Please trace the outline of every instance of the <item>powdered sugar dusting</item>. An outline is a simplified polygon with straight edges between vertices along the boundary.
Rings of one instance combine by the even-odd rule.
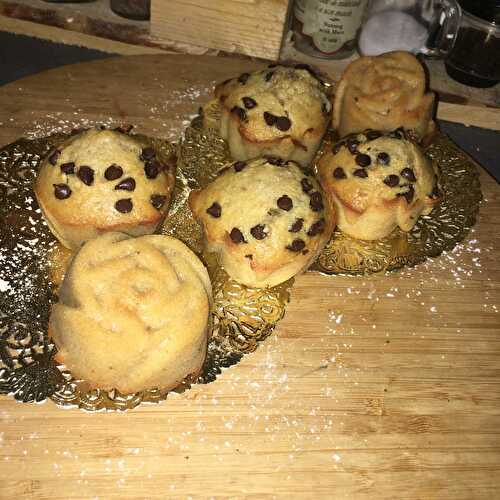
[[[437,375],[453,368],[454,341],[468,335],[468,348],[475,349],[471,333],[473,326],[454,313],[458,299],[448,300],[448,290],[460,291],[466,308],[468,294],[475,294],[474,304],[480,301],[487,336],[498,313],[498,296],[489,285],[488,262],[495,261],[495,248],[482,242],[473,229],[467,241],[438,257],[416,267],[385,276],[313,278],[323,285],[309,288],[311,276],[298,279],[288,314],[276,333],[237,366],[224,371],[214,384],[194,387],[182,395],[172,394],[162,406],[143,406],[123,415],[87,415],[73,411],[54,415],[52,406],[41,411],[28,405],[0,410],[0,449],[3,455],[3,469],[7,475],[14,456],[24,456],[14,464],[30,479],[31,463],[37,463],[38,471],[71,485],[75,493],[92,487],[94,479],[106,473],[106,480],[120,491],[151,493],[147,486],[154,481],[154,494],[166,497],[186,493],[186,469],[194,472],[208,465],[221,482],[239,481],[238,494],[255,493],[256,485],[230,475],[276,473],[274,486],[282,486],[301,473],[305,484],[312,484],[303,472],[315,464],[319,472],[352,471],[357,465],[357,453],[377,442],[384,429],[380,417],[391,414],[385,399],[402,376],[418,380],[427,361]],[[148,107],[149,129],[160,136],[176,141],[195,113],[199,102],[211,96],[213,84],[174,92],[162,103]],[[113,127],[123,123],[111,118],[90,119],[78,108],[70,120],[64,113],[52,113],[32,124],[25,134],[31,139],[84,127],[102,125]],[[30,235],[25,244],[0,254],[0,266],[25,254],[36,256],[45,250],[38,240],[39,213],[34,210],[23,227]],[[0,289],[22,309],[30,304],[14,292],[18,286],[6,274],[1,276]],[[192,113],[184,115],[177,111],[180,104],[192,103]],[[206,493],[222,493],[221,485],[207,484]],[[26,283],[23,288],[37,292],[36,283]],[[32,201],[27,198],[23,210],[31,211]],[[304,301],[304,319],[296,307]],[[398,456],[399,441],[392,452]],[[417,321],[409,322],[409,311]],[[433,342],[422,343],[429,336]]]
[[[160,82],[156,82],[157,87],[165,89],[165,100],[156,100],[152,104],[150,95],[137,93],[137,103],[142,103],[142,112],[137,113],[137,118],[125,117],[121,119],[117,117],[95,116],[90,117],[88,112],[82,108],[72,106],[71,102],[67,101],[65,105],[74,109],[69,112],[55,112],[47,113],[44,117],[35,119],[22,133],[29,139],[36,139],[59,133],[70,133],[73,129],[95,127],[103,125],[108,128],[112,128],[126,124],[133,124],[142,132],[157,137],[161,137],[176,143],[182,136],[185,129],[197,114],[199,106],[210,99],[216,82],[211,81],[204,84],[189,86],[182,90],[168,89]]]
[[[449,305],[443,298],[451,283],[467,290],[477,280],[490,281],[483,274],[488,261],[494,258],[494,248],[481,243],[473,232],[468,240],[444,255],[413,268],[382,276],[356,277],[322,277],[324,302],[306,306],[303,313],[294,308],[294,300],[306,300],[318,290],[305,288],[313,277],[299,278],[287,317],[276,333],[235,368],[226,369],[214,384],[196,386],[182,395],[173,395],[161,406],[139,408],[127,414],[110,416],[105,435],[90,435],[86,430],[90,423],[87,418],[79,420],[76,428],[67,429],[68,441],[61,439],[46,449],[47,432],[56,432],[49,425],[35,432],[27,426],[24,437],[10,429],[0,434],[0,446],[5,446],[4,463],[9,460],[10,450],[21,450],[27,461],[43,456],[53,476],[79,487],[91,487],[94,475],[105,473],[116,490],[135,491],[139,480],[146,496],[151,483],[157,493],[166,496],[186,493],[186,477],[176,470],[209,466],[219,482],[205,485],[207,496],[229,485],[229,476],[251,494],[256,486],[247,485],[238,474],[239,470],[274,474],[273,488],[291,483],[297,488],[296,471],[316,464],[319,472],[332,471],[349,472],[358,466],[360,454],[384,443],[396,458],[412,451],[399,450],[399,437],[384,426],[382,416],[391,417],[390,401],[399,402],[398,379],[408,379],[425,382],[421,375],[422,365],[431,362],[436,373],[447,372],[454,363],[454,338],[459,339],[469,327],[450,313]],[[489,315],[497,313],[493,295],[485,288],[479,291]],[[420,323],[411,325],[401,314],[410,310]],[[324,314],[327,326],[316,327],[311,318]],[[85,445],[69,439],[74,433],[86,436]],[[421,341],[428,334],[432,339],[423,352]],[[432,383],[440,391],[446,390],[433,378]],[[304,321],[310,329],[298,332]],[[103,416],[93,414],[86,417],[97,420]],[[13,417],[4,412],[1,418],[9,420]],[[404,345],[413,347],[405,354]],[[418,404],[426,405],[424,396]]]

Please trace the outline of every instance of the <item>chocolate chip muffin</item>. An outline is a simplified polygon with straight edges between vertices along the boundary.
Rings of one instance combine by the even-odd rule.
[[[91,129],[75,135],[50,152],[43,161],[35,185],[36,196],[50,229],[63,245],[71,249],[76,249],[84,242],[103,232],[118,230],[134,236],[152,233],[162,221],[167,213],[175,177],[175,165],[171,162],[162,161],[155,150],[139,139],[118,131]]]
[[[401,50],[374,57],[362,57],[350,63],[344,72],[338,84],[334,102],[333,125],[340,137],[353,133],[361,132],[366,129],[371,128],[387,131],[402,127],[410,131],[419,140],[434,131],[435,125],[432,119],[434,108],[434,94],[426,91],[426,80],[424,70],[421,64],[413,54]]]
[[[211,285],[207,271],[196,255],[181,241],[165,235],[150,235],[132,238],[123,233],[109,232],[84,244],[72,260],[60,289],[59,302],[52,307],[49,322],[49,334],[57,346],[56,360],[67,366],[74,377],[84,379],[91,387],[109,390],[118,389],[123,395],[157,387],[166,390],[176,387],[186,376],[199,373],[206,355],[211,299]]]
[[[422,152],[418,145],[409,140],[402,129],[385,135],[374,130],[348,136],[325,152],[318,162],[319,179],[327,197],[331,199],[337,210],[339,229],[353,237],[366,240],[376,240],[386,237],[397,227],[408,232],[414,225],[420,215],[430,213],[440,197],[435,166]]]
[[[306,65],[290,67],[271,65],[268,69],[251,73],[244,73],[217,86],[215,90],[215,95],[221,105],[220,135],[228,142],[231,155],[236,160],[245,160],[266,155],[274,155],[297,162],[306,167],[312,160],[319,146],[330,120],[331,104],[325,91],[325,86]]]
[[[227,166],[213,182],[203,189],[191,192],[189,202],[194,216],[203,224],[208,250],[217,253],[220,262],[231,277],[242,284],[252,287],[274,286],[305,270],[316,257],[330,238],[335,222],[334,210],[324,199],[317,181],[311,176],[304,173],[296,163],[275,157],[269,157],[245,161],[238,161]]]

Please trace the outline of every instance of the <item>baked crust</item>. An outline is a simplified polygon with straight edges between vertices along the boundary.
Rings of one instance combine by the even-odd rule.
[[[400,50],[372,57],[362,57],[350,63],[344,72],[338,85],[335,96],[333,112],[333,127],[337,130],[340,137],[370,128],[385,131],[390,131],[400,127],[411,130],[420,140],[436,128],[432,118],[434,110],[434,94],[426,91],[426,80],[423,67],[414,55]]]
[[[167,213],[175,180],[175,164],[160,165],[154,178],[155,166],[146,176],[146,164],[157,159],[141,160],[142,151],[147,145],[135,137],[116,131],[91,129],[72,137],[59,146],[56,151],[51,151],[42,162],[35,185],[35,195],[51,230],[63,245],[71,249],[76,249],[84,242],[106,231],[121,231],[134,236],[153,233]],[[119,211],[115,205],[118,201],[129,199],[133,207],[127,212]],[[122,174],[109,180],[104,175],[110,166],[120,167]],[[60,198],[66,194],[69,188],[69,197]],[[130,207],[125,204],[122,210],[126,210]],[[82,167],[92,170],[83,171]]]
[[[154,388],[173,389],[187,376],[199,373],[206,355],[207,337],[211,298],[211,286],[207,271],[199,259],[185,244],[169,236],[155,235],[132,238],[122,233],[110,232],[86,243],[73,258],[60,290],[58,303],[52,307],[49,323],[49,334],[58,348],[56,359],[67,366],[74,377],[84,379],[91,387],[109,390],[116,389],[125,394]]]
[[[210,184],[202,190],[192,191],[189,198],[190,207],[195,217],[203,225],[208,251],[216,253],[221,264],[232,278],[245,285],[259,288],[277,285],[306,269],[315,259],[329,239],[335,226],[335,213],[332,206],[323,199],[319,185],[313,177],[305,174],[296,163],[274,158],[260,158],[248,162],[240,161],[230,165]]]
[[[228,142],[231,155],[235,160],[245,160],[265,155],[278,156],[286,160],[292,160],[306,166],[311,162],[319,146],[330,120],[331,104],[325,92],[324,84],[314,76],[309,69],[280,66],[274,66],[264,70],[244,74],[218,85],[215,90],[215,95],[221,105],[220,135]]]
[[[326,195],[336,207],[338,219],[337,224],[342,231],[355,238],[367,240],[376,240],[388,236],[397,226],[404,231],[409,231],[415,224],[419,216],[430,213],[439,200],[439,190],[437,184],[437,173],[435,165],[423,154],[418,145],[407,139],[403,132],[398,132],[368,140],[378,133],[373,130],[362,134],[354,134],[345,138],[331,149],[326,150],[318,162],[318,177]]]

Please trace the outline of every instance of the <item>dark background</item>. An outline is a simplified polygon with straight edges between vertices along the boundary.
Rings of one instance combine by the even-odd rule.
[[[67,64],[106,58],[114,55],[86,48],[65,45],[26,36],[0,32],[0,86],[35,73]],[[464,150],[486,169],[500,182],[500,132],[448,122],[439,121],[440,128],[445,132]]]

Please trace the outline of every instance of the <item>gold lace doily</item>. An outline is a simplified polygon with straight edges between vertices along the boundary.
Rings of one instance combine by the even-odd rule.
[[[66,134],[32,141],[22,139],[0,150],[0,393],[11,394],[18,400],[26,402],[41,401],[49,397],[59,405],[77,407],[91,411],[131,409],[141,403],[154,403],[164,400],[168,393],[153,390],[124,396],[116,391],[93,390],[83,381],[74,379],[65,367],[56,365],[53,359],[55,348],[46,334],[50,305],[56,298],[55,293],[70,254],[57,243],[44,221],[33,194],[32,188],[40,160],[52,147],[66,139]],[[181,392],[194,383],[207,383],[214,380],[223,368],[237,363],[243,355],[256,349],[259,343],[269,335],[284,314],[293,280],[268,290],[249,289],[231,280],[217,264],[213,256],[203,254],[202,233],[187,205],[187,198],[191,189],[205,186],[230,159],[226,144],[211,127],[203,128],[202,123],[215,124],[218,119],[218,108],[212,104],[204,108],[205,116],[195,119],[178,148],[166,142],[142,137],[165,159],[170,159],[175,152],[178,157],[178,169],[171,210],[161,232],[180,238],[204,259],[211,275],[215,300],[212,318],[213,329],[206,361],[201,374],[196,380],[186,380],[175,392]],[[396,231],[384,240],[373,242],[356,241],[337,231],[332,239],[311,269],[329,274],[342,273],[361,274],[391,270],[417,263],[451,248],[463,239],[475,221],[482,195],[475,164],[443,134],[437,134],[426,152],[437,164],[440,170],[440,185],[444,194],[443,201],[430,215],[422,217],[410,233]]]
[[[168,393],[157,389],[124,396],[118,392],[91,389],[85,381],[74,379],[67,368],[54,362],[55,347],[46,334],[51,303],[56,299],[57,288],[71,254],[55,240],[43,219],[32,189],[40,161],[48,151],[69,136],[61,134],[33,141],[22,139],[0,150],[0,393],[11,394],[21,402],[39,402],[49,398],[60,406],[77,407],[90,411],[131,409],[141,403],[155,403],[166,399]],[[193,383],[208,383],[214,380],[222,369],[238,362],[245,354],[253,351],[272,331],[285,312],[293,279],[269,290],[250,289],[236,283],[219,267],[211,255],[202,257],[207,264],[212,281],[214,297],[214,309],[212,315],[212,333],[204,366],[198,378],[184,381],[174,392],[182,392]],[[187,197],[191,189],[205,184],[216,172],[189,161],[190,146],[188,139],[178,153],[180,158],[171,210],[162,231],[184,241],[200,255],[202,249],[200,229],[193,220],[187,206]],[[162,140],[136,136],[155,148],[161,159],[168,162],[176,152],[176,147]],[[214,154],[222,154],[223,141],[209,141]],[[197,142],[198,147],[202,142],[201,137]]]
[[[430,145],[424,151],[437,165],[440,173],[439,184],[444,197],[430,215],[420,217],[413,229],[408,233],[397,229],[389,236],[379,241],[363,241],[352,238],[337,229],[329,242],[309,271],[318,271],[324,274],[367,274],[394,270],[407,266],[413,266],[429,258],[438,256],[444,251],[452,249],[458,242],[462,241],[475,222],[482,197],[477,167],[469,157],[444,134],[436,133]],[[220,116],[220,108],[217,101],[213,100],[204,106],[201,114],[186,131],[186,140],[182,149],[185,163],[189,161],[213,172],[231,159],[225,143],[217,133]],[[322,149],[328,147],[328,141],[324,141]]]

